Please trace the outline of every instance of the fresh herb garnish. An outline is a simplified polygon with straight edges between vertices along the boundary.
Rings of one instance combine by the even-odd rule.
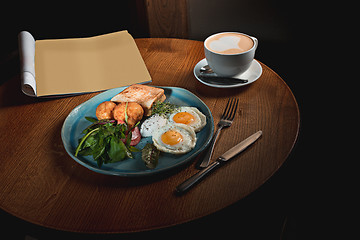
[[[170,114],[175,112],[178,107],[177,105],[169,103],[170,102],[162,102],[158,101],[154,103],[152,107],[152,111],[151,113],[152,115],[157,114],[163,116]]]
[[[89,121],[93,123],[85,129],[82,133],[86,135],[79,139],[79,144],[75,152],[76,157],[79,155],[83,156],[92,155],[95,161],[97,161],[98,166],[101,167],[105,163],[111,163],[121,161],[125,159],[125,157],[133,158],[131,151],[132,152],[139,151],[134,147],[130,146],[131,138],[132,134],[130,130],[126,136],[127,129],[128,131],[126,124],[116,124],[116,120],[97,120],[93,118],[87,117],[85,118]],[[123,143],[122,139],[126,139]]]

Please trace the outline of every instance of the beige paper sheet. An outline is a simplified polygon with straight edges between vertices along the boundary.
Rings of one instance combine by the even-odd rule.
[[[130,34],[126,31],[112,33],[88,38],[67,39],[53,40],[39,40],[35,41],[35,68],[37,96],[91,92],[129,85],[136,83],[151,82],[151,77],[142,58],[134,40]]]

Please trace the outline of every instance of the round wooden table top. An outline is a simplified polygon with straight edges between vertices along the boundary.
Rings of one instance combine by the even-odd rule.
[[[204,57],[203,43],[198,41],[174,39],[135,39],[152,78],[151,85],[182,87],[197,95],[210,109],[217,125],[229,97],[238,97],[240,109],[231,127],[223,130],[217,142],[213,159],[217,157],[243,139],[259,130],[263,130],[263,136],[247,150],[214,172],[185,194],[180,196],[174,192],[176,186],[198,171],[195,167],[200,155],[190,163],[162,174],[148,177],[130,178],[104,175],[93,172],[74,161],[66,152],[63,146],[60,133],[63,122],[73,108],[99,93],[56,99],[38,99],[25,96],[20,90],[20,78],[16,77],[7,81],[0,86],[0,208],[15,216],[35,224],[51,228],[69,231],[92,233],[118,233],[149,230],[179,224],[202,217],[220,210],[240,200],[258,188],[279,169],[293,148],[298,135],[300,119],[298,105],[290,89],[278,75],[261,62],[263,73],[257,81],[245,87],[226,89],[220,89],[206,86],[197,81],[193,74],[193,67]]]

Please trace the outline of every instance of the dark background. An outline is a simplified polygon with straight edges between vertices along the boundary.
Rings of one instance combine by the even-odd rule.
[[[239,235],[247,239],[308,239],[310,233],[315,234],[318,227],[317,221],[323,217],[317,207],[319,203],[317,199],[318,187],[313,175],[312,166],[317,157],[310,129],[312,122],[313,90],[309,87],[307,74],[304,75],[304,69],[311,72],[313,68],[304,65],[304,58],[310,47],[302,42],[304,32],[311,34],[316,28],[311,18],[312,12],[307,11],[307,4],[275,0],[267,2],[266,6],[256,5],[249,14],[255,16],[253,20],[249,20],[241,25],[250,30],[256,25],[255,35],[259,38],[260,43],[256,53],[256,58],[267,65],[280,75],[289,86],[294,94],[299,105],[301,117],[300,135],[296,144],[288,159],[275,175],[256,191],[237,203],[209,216],[187,223],[169,228],[139,233],[116,235],[92,235],[63,232],[45,228],[25,222],[0,210],[0,238],[7,235],[9,239],[25,239],[25,235],[40,239],[137,239],[146,237],[167,238],[181,238],[222,236],[227,238]],[[19,60],[17,54],[17,34],[23,30],[27,30],[37,39],[88,37],[127,29],[135,39],[150,36],[142,10],[137,9],[136,1],[109,2],[105,1],[90,3],[74,2],[70,3],[49,1],[41,4],[18,2],[12,1],[2,8],[0,16],[1,30],[0,59],[0,84],[6,81],[11,81],[19,72]],[[268,22],[273,23],[282,36],[274,39],[268,29]],[[196,40],[203,40],[201,35],[191,37]],[[271,14],[257,15],[267,11],[271,9]],[[265,34],[270,33],[270,38]]]

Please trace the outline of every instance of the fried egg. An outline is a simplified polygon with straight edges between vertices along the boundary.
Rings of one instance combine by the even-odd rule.
[[[195,132],[199,132],[206,124],[206,116],[197,109],[198,108],[192,107],[180,107],[178,111],[174,113],[172,113],[169,117],[169,122],[171,123],[175,123],[184,124],[194,129]]]
[[[165,118],[161,116],[156,114],[145,120],[141,126],[140,131],[141,135],[144,137],[150,137],[152,136],[154,132],[158,131],[158,129],[164,126],[168,123],[168,120]]]
[[[190,151],[195,147],[196,143],[196,135],[193,129],[187,125],[174,123],[172,124],[168,124],[162,127],[157,131],[153,133],[153,137],[152,138],[154,146],[160,151],[175,154],[181,154],[186,153]]]

